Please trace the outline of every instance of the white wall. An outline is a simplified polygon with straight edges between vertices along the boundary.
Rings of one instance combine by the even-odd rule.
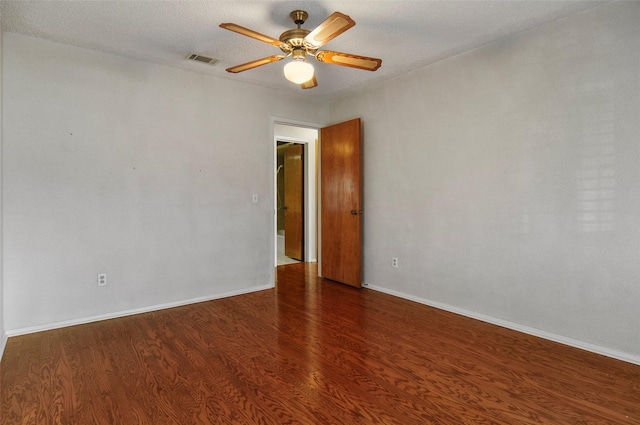
[[[2,248],[2,190],[3,183],[2,180],[2,127],[2,58],[2,41],[3,37],[2,30],[2,26],[0,23],[0,360],[2,357],[7,340],[7,336],[5,331],[4,320],[3,288],[2,267],[3,263]]]
[[[305,261],[310,262],[317,262],[317,229],[316,164],[316,148],[318,136],[318,130],[314,128],[307,128],[293,125],[275,124],[274,126],[274,138],[278,141],[291,141],[305,144],[305,166],[304,173],[305,191],[304,195],[305,237]]]
[[[640,2],[618,2],[509,38],[386,82],[355,96],[346,97],[332,104],[330,122],[351,118],[356,111],[363,119],[365,138],[365,282],[374,288],[445,307],[624,358],[640,363],[640,119]],[[399,269],[391,268],[391,257],[399,257]]]
[[[12,334],[60,324],[257,289],[273,285],[273,210],[271,115],[314,122],[324,109],[301,95],[292,96],[218,78],[8,33],[4,34],[4,266],[5,327]],[[97,273],[108,273],[108,286],[97,287]],[[252,194],[257,192],[260,202],[252,205]]]

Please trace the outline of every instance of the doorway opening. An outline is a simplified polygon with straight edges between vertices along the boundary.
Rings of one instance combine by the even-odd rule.
[[[300,143],[277,141],[277,168],[276,172],[277,182],[276,190],[277,194],[277,265],[291,264],[304,261],[304,196],[305,192],[304,181],[304,145]]]
[[[274,214],[275,266],[295,262],[317,262],[318,252],[317,241],[318,225],[317,196],[317,170],[318,128],[289,122],[273,121],[275,158],[274,163]]]

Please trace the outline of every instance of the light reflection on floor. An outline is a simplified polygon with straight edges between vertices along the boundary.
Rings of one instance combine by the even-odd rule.
[[[282,265],[299,263],[300,261],[297,260],[286,256],[283,254],[279,252],[277,258],[277,265]]]

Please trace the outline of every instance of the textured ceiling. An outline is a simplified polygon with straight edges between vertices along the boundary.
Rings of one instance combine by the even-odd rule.
[[[235,74],[225,73],[225,68],[279,53],[279,48],[217,27],[221,22],[232,22],[276,38],[284,31],[295,27],[288,15],[294,9],[304,9],[310,14],[303,28],[312,29],[336,10],[346,14],[356,21],[357,25],[330,42],[323,48],[359,55],[382,58],[383,62],[380,70],[373,72],[314,62],[319,86],[303,93],[311,97],[331,97],[372,84],[480,46],[521,31],[566,17],[597,6],[607,1],[535,1],[521,0],[499,1],[476,0],[470,1],[403,1],[399,0],[373,1],[130,1],[1,1],[0,8],[3,30],[158,63],[282,90],[300,92],[301,88],[286,81],[282,74],[283,61]],[[185,60],[189,52],[215,57],[220,61],[214,66]]]

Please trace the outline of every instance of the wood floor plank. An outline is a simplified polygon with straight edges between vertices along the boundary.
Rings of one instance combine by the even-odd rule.
[[[192,424],[427,424],[450,425],[485,424],[621,424],[640,424],[640,366],[625,363],[366,289],[357,289],[317,278],[315,265],[300,263],[276,268],[277,288],[219,300],[89,324],[10,338],[0,366],[0,425],[35,424],[126,424],[147,425]]]

